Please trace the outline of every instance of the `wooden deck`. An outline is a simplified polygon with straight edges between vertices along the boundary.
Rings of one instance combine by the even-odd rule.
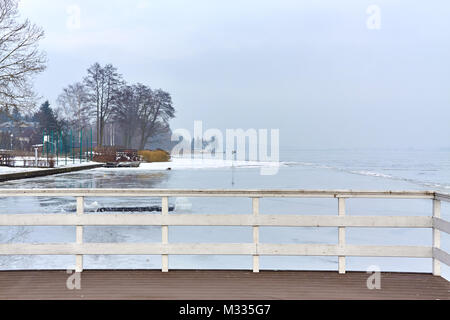
[[[166,273],[155,270],[123,270],[119,271],[85,270],[81,275],[81,290],[68,290],[65,284],[69,275],[64,271],[0,271],[0,299],[24,300],[71,299],[125,299],[202,300],[257,300],[288,299],[292,300],[315,299],[450,299],[450,284],[447,280],[430,274],[412,273],[381,273],[381,290],[369,290],[366,285],[369,274],[362,272],[349,272],[343,275],[336,272],[308,271],[263,271],[259,273],[244,271],[177,270]]]

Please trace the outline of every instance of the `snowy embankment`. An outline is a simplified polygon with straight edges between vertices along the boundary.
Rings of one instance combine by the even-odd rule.
[[[44,168],[26,167],[22,167],[18,166],[14,167],[10,167],[0,166],[0,175],[6,174],[17,173],[26,172],[39,171],[51,169],[53,168]],[[98,164],[97,162],[85,162],[79,163],[81,162],[77,161],[74,163],[70,160],[66,165],[65,160],[61,160],[59,164],[55,165],[53,169],[62,168],[81,167],[86,166],[90,166]],[[16,161],[16,165],[20,165],[19,161]]]
[[[0,166],[0,175],[7,174],[24,172],[28,172],[32,171],[43,170],[40,168],[31,168],[13,167],[8,167]]]

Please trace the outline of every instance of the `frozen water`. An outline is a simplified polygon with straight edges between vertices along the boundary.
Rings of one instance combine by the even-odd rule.
[[[99,169],[33,179],[1,183],[1,188],[151,188],[174,189],[349,189],[378,190],[436,190],[444,192],[450,190],[450,151],[340,150],[285,150],[282,154],[282,162],[277,175],[263,177],[258,169],[262,166],[271,166],[273,163],[243,162],[231,162],[209,159],[176,159],[169,163],[142,164],[140,168]],[[431,201],[418,200],[348,199],[347,204],[347,215],[408,215],[427,216],[431,214]],[[431,245],[431,230],[411,229],[347,229],[347,241],[351,244],[408,245]],[[252,242],[250,227],[169,227],[169,242]],[[169,200],[171,205],[175,205],[175,213],[242,214],[251,213],[251,199],[234,198],[177,198]],[[260,206],[262,214],[289,214],[330,215],[337,214],[337,203],[335,199],[262,199]],[[337,228],[261,228],[261,241],[267,243],[337,243]],[[85,242],[159,242],[161,238],[160,227],[88,227],[85,233]],[[75,210],[74,198],[0,198],[0,213],[69,213]],[[36,228],[9,228],[0,228],[0,242],[43,242],[74,241],[74,228],[60,227]],[[383,258],[356,258],[348,258],[348,270],[366,270],[369,265],[379,265],[382,271],[431,272],[431,259]],[[233,256],[170,256],[170,268],[228,268],[251,269],[251,257]],[[160,256],[88,256],[85,260],[85,268],[161,268]],[[261,257],[261,267],[269,269],[337,269],[337,259],[333,257]],[[45,257],[0,257],[0,269],[68,268],[74,265],[73,257]],[[87,214],[96,214],[96,208],[103,207],[160,205],[160,198],[86,198]],[[443,204],[443,217],[449,221],[450,206]],[[442,235],[442,247],[448,249],[448,237]],[[448,268],[443,265],[443,273],[448,277]]]

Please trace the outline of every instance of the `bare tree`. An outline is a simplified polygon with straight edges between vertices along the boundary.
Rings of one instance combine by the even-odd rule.
[[[137,132],[137,125],[139,117],[139,100],[136,94],[136,87],[127,85],[122,88],[118,96],[114,110],[114,118],[120,127],[123,134],[123,140],[124,146],[128,148],[132,147],[133,139]]]
[[[84,85],[78,82],[63,89],[63,92],[59,96],[57,100],[58,107],[56,111],[59,118],[65,120],[69,125],[74,127],[78,130],[86,128],[89,124],[92,109],[88,99],[88,94]]]
[[[118,73],[116,68],[112,65],[108,64],[103,67],[97,62],[88,69],[88,75],[84,80],[84,82],[88,92],[88,100],[90,104],[95,110],[96,114],[97,132],[97,145],[102,147],[105,129],[105,126],[113,112],[114,106],[117,100],[118,92],[123,83],[122,76]]]
[[[170,94],[160,89],[153,91],[149,88],[141,84],[137,84],[136,89],[140,98],[139,117],[138,125],[140,132],[140,137],[139,148],[144,149],[149,139],[153,136],[168,129],[169,127],[168,121],[175,117],[175,111]]]
[[[46,58],[44,53],[39,50],[38,45],[39,41],[44,37],[44,33],[42,29],[29,21],[19,22],[18,5],[17,0],[0,0],[0,106],[5,107],[12,106],[17,107],[21,110],[34,106],[35,98],[31,82],[33,76],[45,69]]]

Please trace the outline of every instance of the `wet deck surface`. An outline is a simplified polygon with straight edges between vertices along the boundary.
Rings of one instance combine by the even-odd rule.
[[[381,273],[381,290],[369,290],[366,285],[369,274],[362,272],[349,272],[341,276],[337,272],[307,271],[265,271],[255,274],[250,271],[235,271],[179,270],[166,273],[155,270],[128,271],[124,270],[116,271],[86,270],[81,275],[81,290],[70,290],[65,286],[69,275],[64,271],[0,271],[0,299],[32,299],[100,299],[104,300],[115,299],[213,300],[294,299],[394,299],[450,299],[450,282],[440,277],[436,277],[430,274],[412,273]]]

